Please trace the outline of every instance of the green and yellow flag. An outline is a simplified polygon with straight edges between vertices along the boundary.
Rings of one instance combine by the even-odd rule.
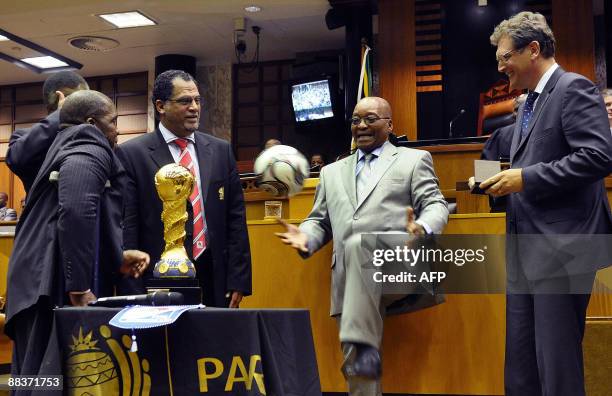
[[[371,61],[369,56],[371,49],[363,42],[361,53],[361,68],[359,84],[357,101],[364,97],[369,97],[372,93],[372,80]]]
[[[357,102],[364,97],[369,97],[372,93],[372,76],[370,56],[371,49],[365,42],[362,42],[361,55],[361,69],[358,89],[357,96]],[[354,151],[357,147],[353,138],[351,141],[351,151]]]

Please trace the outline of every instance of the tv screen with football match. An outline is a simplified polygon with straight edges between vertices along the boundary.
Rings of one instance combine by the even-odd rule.
[[[328,80],[316,81],[298,84],[292,86],[292,102],[296,121],[299,122],[322,119],[334,117],[332,106],[330,87]]]

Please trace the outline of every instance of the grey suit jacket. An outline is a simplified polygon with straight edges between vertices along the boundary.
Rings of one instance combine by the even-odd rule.
[[[612,234],[612,218],[603,180],[612,170],[612,141],[603,100],[593,83],[581,75],[566,72],[559,67],[552,75],[538,99],[525,137],[521,140],[519,128],[522,122],[522,106],[519,111],[511,147],[512,168],[522,168],[524,191],[509,195],[507,211],[507,234]],[[555,255],[555,246],[535,246],[532,241],[520,239],[512,256],[508,256],[509,270],[509,280],[515,275],[516,265],[521,265],[528,279],[540,279],[546,277],[594,270],[610,264],[604,262],[595,264],[590,268],[558,268],[566,264]],[[575,263],[593,261],[586,258]],[[520,261],[516,257],[520,252]]]
[[[15,210],[11,208],[5,207],[1,208],[0,209],[0,221],[12,221],[17,220],[17,214]]]
[[[322,168],[313,208],[307,219],[300,226],[300,230],[308,235],[310,255],[314,253],[333,238],[331,309],[331,315],[341,314],[345,287],[344,243],[351,235],[371,232],[406,231],[406,208],[411,205],[415,210],[418,219],[428,224],[434,233],[440,233],[446,224],[448,217],[447,204],[438,188],[438,180],[434,172],[431,155],[427,151],[396,147],[387,142],[373,169],[374,173],[364,198],[360,203],[356,200],[356,169],[357,153]]]

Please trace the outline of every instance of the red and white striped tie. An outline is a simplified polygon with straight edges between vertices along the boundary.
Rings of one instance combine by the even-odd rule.
[[[190,200],[193,210],[193,258],[196,259],[203,253],[206,248],[206,240],[205,235],[207,227],[204,213],[203,202],[197,180],[198,180],[191,155],[187,149],[188,143],[187,139],[179,138],[173,141],[180,149],[179,160],[179,164],[185,167],[191,172],[195,179],[193,191],[190,196]]]

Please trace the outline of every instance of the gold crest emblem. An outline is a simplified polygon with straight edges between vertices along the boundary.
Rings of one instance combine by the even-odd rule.
[[[219,200],[224,200],[224,187],[220,187],[218,191],[219,195]]]
[[[99,396],[110,395],[133,396],[149,396],[151,388],[150,366],[147,359],[141,359],[136,352],[129,352],[131,345],[130,336],[124,335],[120,343],[112,338],[109,326],[102,325],[99,329],[99,334],[104,340],[111,353],[106,353],[98,345],[98,340],[93,339],[93,330],[85,335],[81,326],[78,336],[72,336],[73,343],[70,347],[71,351],[66,362],[66,375],[65,382],[69,396]]]

